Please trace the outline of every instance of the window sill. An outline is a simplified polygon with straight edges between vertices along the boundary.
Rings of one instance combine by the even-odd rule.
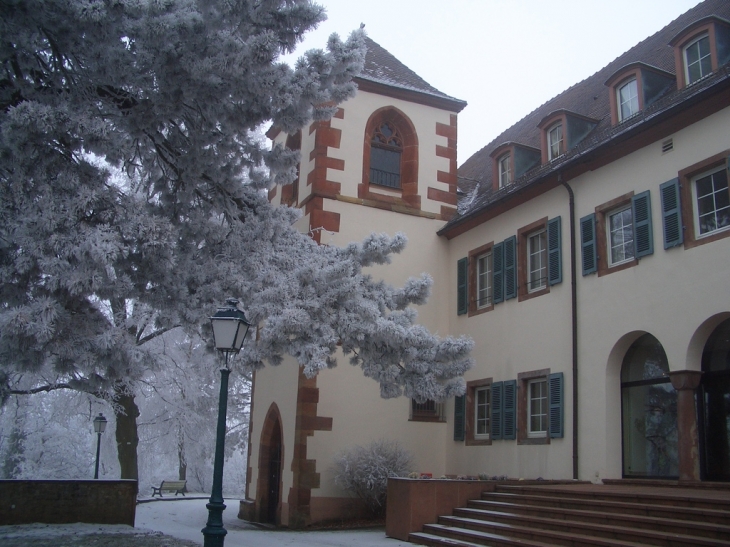
[[[613,266],[605,267],[599,267],[597,271],[597,276],[599,277],[627,269],[638,265],[638,259],[635,258],[630,260]]]
[[[549,284],[544,288],[530,292],[524,291],[519,294],[518,301],[520,302],[528,300],[537,297],[541,296],[550,292]]]
[[[396,187],[384,185],[379,184],[375,182],[369,182],[369,185],[372,191],[373,190],[386,191],[391,193],[394,195],[402,195],[402,187]]]
[[[474,309],[470,309],[468,313],[468,317],[472,317],[484,313],[491,311],[494,309],[494,304],[490,304],[489,306],[485,306],[481,308]]]
[[[468,436],[464,444],[467,446],[487,446],[492,444],[492,440],[489,438],[469,439]]]
[[[420,422],[441,423],[446,423],[446,419],[435,416],[431,417],[425,416],[414,416],[410,418],[409,417],[409,421],[414,422]]]
[[[543,445],[550,444],[550,438],[546,436],[542,437],[528,437],[519,439],[517,444],[522,445]]]

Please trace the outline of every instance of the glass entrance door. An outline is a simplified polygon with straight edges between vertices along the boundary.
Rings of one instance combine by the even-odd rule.
[[[702,357],[701,404],[699,404],[702,473],[703,479],[714,481],[730,481],[730,318],[719,325],[710,336],[704,348]]]
[[[648,478],[676,478],[678,474],[677,395],[668,378],[669,369],[666,354],[658,340],[650,334],[645,334],[635,341],[627,352],[622,367],[621,375],[622,409],[623,477]]]

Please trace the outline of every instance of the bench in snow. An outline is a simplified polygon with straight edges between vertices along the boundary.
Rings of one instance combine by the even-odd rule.
[[[184,497],[186,490],[186,480],[162,480],[160,487],[152,486],[153,490],[152,498],[156,495],[162,496],[162,492],[173,492],[174,490],[176,497],[180,492]]]

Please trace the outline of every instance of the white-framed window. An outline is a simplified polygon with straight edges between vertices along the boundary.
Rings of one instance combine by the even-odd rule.
[[[547,132],[548,150],[548,159],[553,160],[564,153],[564,144],[562,123],[557,123],[550,127]]]
[[[724,165],[719,168],[702,174],[692,179],[692,188],[694,196],[695,229],[698,238],[730,228],[730,193],[728,187],[728,178],[727,171]]]
[[[533,292],[545,288],[547,279],[547,259],[546,230],[542,229],[527,236],[527,255],[528,275],[527,280],[528,288],[528,292]]]
[[[491,305],[493,296],[493,256],[491,251],[477,257],[477,310]]]
[[[498,161],[499,177],[499,187],[501,188],[508,185],[512,183],[511,159],[511,155],[508,153],[501,156]]]
[[[606,216],[606,227],[608,250],[609,266],[617,265],[628,261],[634,259],[635,255],[634,234],[633,216],[631,204],[630,203],[620,209],[609,212]]]
[[[619,121],[623,121],[639,112],[638,87],[636,78],[633,78],[616,89],[617,97],[618,111]]]
[[[540,378],[538,379],[530,380],[527,385],[528,409],[527,423],[528,437],[545,437],[547,432],[548,424],[548,387],[546,378]]]
[[[478,440],[488,439],[490,431],[490,386],[475,388],[474,393],[474,438]]]
[[[712,72],[711,54],[709,36],[705,34],[690,42],[684,49],[683,53],[685,64],[685,73],[687,85],[691,84],[706,76]]]

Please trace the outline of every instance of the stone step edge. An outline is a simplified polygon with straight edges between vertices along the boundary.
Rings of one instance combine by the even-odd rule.
[[[695,536],[652,530],[586,523],[575,521],[561,521],[553,520],[549,523],[565,524],[566,529],[568,526],[582,530],[577,535],[574,531],[549,529],[537,527],[501,523],[455,516],[446,516],[439,519],[458,529],[460,523],[489,527],[501,530],[513,530],[518,533],[526,533],[550,536],[574,536],[593,537],[597,534],[608,533],[616,535],[632,536],[641,543],[645,542],[643,538],[666,542],[670,544],[674,541],[686,542],[690,544],[720,547],[730,547],[730,542],[719,539],[699,536]],[[622,541],[635,541],[632,539],[623,539]],[[546,521],[550,519],[542,519]]]

